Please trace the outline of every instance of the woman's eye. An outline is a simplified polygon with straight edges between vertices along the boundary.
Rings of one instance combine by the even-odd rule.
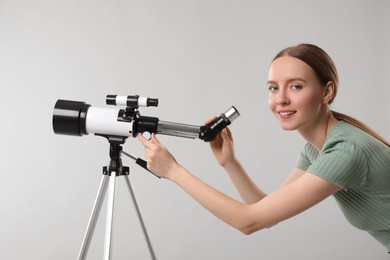
[[[300,85],[296,84],[294,85],[293,86],[292,84],[291,89],[298,90],[302,89],[302,86]]]
[[[270,85],[269,84],[268,89],[270,92],[274,92],[277,91],[278,87],[274,85]]]

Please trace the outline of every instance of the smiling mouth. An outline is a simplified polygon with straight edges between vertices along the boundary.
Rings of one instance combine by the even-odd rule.
[[[289,116],[290,116],[296,113],[297,112],[290,111],[288,112],[279,112],[280,115],[284,117]]]

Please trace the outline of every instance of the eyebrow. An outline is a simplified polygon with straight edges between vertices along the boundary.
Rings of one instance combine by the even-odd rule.
[[[298,78],[292,78],[288,80],[287,79],[287,83],[290,83],[296,81],[301,81],[305,83],[308,81],[302,78],[296,77]],[[266,82],[268,83],[266,84],[275,84],[278,82],[270,80]]]

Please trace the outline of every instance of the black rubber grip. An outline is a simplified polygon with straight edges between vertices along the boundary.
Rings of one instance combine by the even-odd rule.
[[[136,164],[137,164],[154,175],[155,176],[159,178],[160,178],[162,177],[158,176],[152,172],[148,170],[147,166],[147,162],[144,160],[140,158],[137,158],[136,160]]]

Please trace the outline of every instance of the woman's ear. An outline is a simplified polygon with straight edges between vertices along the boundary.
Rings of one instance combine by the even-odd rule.
[[[323,99],[323,104],[328,104],[333,100],[335,92],[335,86],[333,82],[334,81],[330,81],[325,85]]]

